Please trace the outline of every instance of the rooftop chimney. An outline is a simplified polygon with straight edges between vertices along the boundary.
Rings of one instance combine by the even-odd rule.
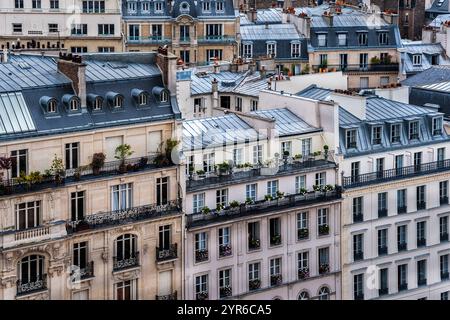
[[[57,64],[57,69],[71,80],[73,89],[75,93],[80,99],[82,108],[86,108],[86,67],[87,65],[82,62],[82,57],[80,56],[69,54],[63,54],[61,52]]]
[[[248,20],[251,22],[256,22],[257,20],[257,10],[255,8],[251,8],[247,13]]]
[[[7,47],[6,49],[5,47],[3,50],[3,56],[2,61],[3,63],[7,63],[9,58],[8,51]]]
[[[167,46],[159,47],[155,62],[161,71],[162,76],[164,85],[167,87],[171,94],[175,94],[176,90],[176,73],[178,68],[177,65],[178,58],[174,55],[169,52]]]

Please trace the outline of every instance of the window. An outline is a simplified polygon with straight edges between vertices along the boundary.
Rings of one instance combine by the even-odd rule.
[[[361,53],[360,56],[359,62],[360,61],[359,65],[360,69],[367,69],[368,67],[368,54],[366,53]]]
[[[86,242],[81,242],[77,243],[74,243],[73,248],[73,265],[77,266],[80,270],[82,273],[84,268],[84,272],[88,264],[88,250],[87,252],[88,247],[88,243]]]
[[[79,191],[75,192],[71,192],[71,221],[79,221],[84,219],[85,215],[85,191]]]
[[[364,244],[363,240],[364,236],[363,234],[357,234],[353,235],[353,260],[356,261],[363,260],[364,258]]]
[[[243,43],[242,47],[243,49],[243,57],[246,58],[251,58],[253,55],[253,45],[250,43]]]
[[[226,269],[224,270],[220,270],[219,273],[219,298],[223,298],[227,297],[232,296],[231,277],[231,269]]]
[[[425,186],[418,186],[416,189],[416,196],[417,210],[421,210],[426,209],[426,199]]]
[[[248,240],[249,250],[253,250],[261,248],[260,247],[260,223],[256,221],[257,222],[252,222],[248,223]]]
[[[224,228],[219,228],[218,232],[219,234],[218,241],[219,239],[219,256],[222,257],[231,255],[231,245],[230,247],[231,241],[231,234],[230,236],[231,231],[230,227],[222,227]]]
[[[352,162],[351,165],[351,178],[352,182],[358,182],[359,180],[360,166],[360,162],[358,161],[356,162]]]
[[[319,270],[319,274],[324,274],[329,272],[330,271],[329,258],[329,248],[327,247],[325,248],[320,248],[318,251],[318,260]]]
[[[72,98],[74,99],[71,99],[69,105],[70,103],[70,111],[77,111],[79,107],[79,102],[76,98]]]
[[[223,108],[227,109],[231,109],[231,97],[229,96],[221,96],[220,99],[220,107]]]
[[[319,299],[320,300],[329,300],[330,298],[330,291],[328,287],[321,287],[319,290],[319,295],[318,293]]]
[[[193,197],[193,213],[199,213],[205,206],[205,193],[200,193],[198,194],[194,194]]]
[[[150,3],[148,2],[145,2],[141,3],[141,9],[142,13],[148,13],[150,10]]]
[[[155,2],[155,13],[159,13],[163,12],[163,2]]]
[[[236,97],[235,102],[235,110],[241,112],[242,110],[242,98],[240,97]]]
[[[388,41],[389,37],[387,32],[380,32],[378,35],[379,46],[380,45],[388,45]]]
[[[443,118],[441,117],[437,117],[432,119],[432,131],[433,135],[441,135],[442,133],[442,123]]]
[[[215,154],[213,153],[203,154],[203,171],[207,173],[213,172],[214,170],[215,158]]]
[[[367,33],[363,32],[365,33],[358,33],[358,44],[361,46],[366,46],[368,42],[367,40],[368,38]]]
[[[196,300],[207,300],[208,298],[208,275],[203,275],[199,276],[195,276],[195,296]]]
[[[156,181],[156,195],[157,205],[160,206],[168,204],[169,199],[168,195],[169,187],[169,178],[167,177],[163,177],[161,178],[157,178]]]
[[[276,43],[267,43],[266,45],[267,55],[270,57],[276,57]]]
[[[158,249],[161,250],[169,250],[171,246],[171,238],[172,230],[171,225],[161,225],[163,226],[159,226],[159,236]]]
[[[414,54],[413,57],[413,66],[421,66],[422,64],[422,55],[420,54]]]
[[[298,272],[298,279],[304,279],[309,277],[310,276],[309,271],[309,255],[308,251],[302,251],[304,252],[299,252],[297,256]]]
[[[403,172],[402,167],[403,169],[404,160],[404,156],[402,155],[396,155],[395,158],[395,164],[396,174],[398,175],[402,175]]]
[[[291,155],[292,155],[292,142],[290,141],[283,141],[285,142],[281,142],[281,149],[282,155],[285,155],[286,151],[288,156]]]
[[[408,279],[407,264],[400,264],[402,265],[398,265],[397,270],[398,271],[397,275],[398,279],[397,277],[398,290],[399,292],[408,289],[408,285],[407,280]]]
[[[24,7],[24,0],[16,0],[14,1],[15,5],[14,8],[19,9],[23,9]]]
[[[254,184],[250,184],[246,185],[246,200],[251,200],[249,201],[255,202],[257,199],[257,185],[255,182]]]
[[[399,143],[400,141],[401,128],[401,124],[392,124],[391,127],[391,143]]]
[[[80,143],[77,142],[73,143],[67,143],[65,146],[65,168],[68,169],[74,169],[78,168],[79,164],[79,144]]]
[[[362,273],[360,274],[354,275],[353,280],[353,284],[354,290],[353,288],[354,294],[354,300],[364,300],[364,288],[363,290],[364,282],[364,274]]]
[[[379,229],[378,232],[378,254],[379,256],[384,255],[388,253],[388,249],[387,245],[388,241],[388,229],[386,228],[382,229]]]
[[[250,111],[257,111],[258,109],[258,100],[251,99],[253,100],[250,100],[251,105],[250,107]]]
[[[449,278],[449,254],[445,254],[440,256],[440,275],[441,281],[448,280]]]
[[[260,263],[258,262],[256,263],[250,263],[248,266],[248,273],[249,287],[249,291],[255,290],[260,288],[261,284],[260,275]]]
[[[87,47],[71,47],[71,53],[87,53]]]
[[[449,291],[445,291],[447,292],[442,292],[441,295],[441,300],[449,300]]]
[[[445,159],[445,148],[438,148],[437,151],[437,158],[438,166],[442,166]]]
[[[326,184],[326,172],[315,173],[315,184],[316,186],[320,186],[322,189]]]
[[[442,181],[440,182],[439,183],[439,191],[440,205],[444,205],[448,204],[448,181]]]
[[[32,0],[32,8],[35,9],[41,9],[41,0]]]
[[[340,54],[339,57],[339,68],[343,71],[345,71],[347,69],[348,65],[348,54]]]
[[[194,101],[194,113],[203,112],[201,111],[205,108],[203,108],[203,99],[201,98],[195,98]]]
[[[441,242],[448,241],[449,239],[448,229],[449,227],[449,217],[447,216],[441,216],[439,220],[440,236],[440,240]]]
[[[416,232],[417,248],[426,246],[426,221],[421,221],[416,223]]]
[[[115,52],[115,48],[113,47],[98,47],[98,52],[101,53],[110,53]]]
[[[115,251],[114,264],[113,269],[121,269],[126,268],[132,266],[137,266],[139,263],[137,248],[137,236],[133,234],[125,234],[118,237],[115,242]]]
[[[302,192],[306,190],[306,175],[302,175],[300,176],[296,176],[295,179],[295,189],[297,194]]]
[[[56,113],[57,111],[57,103],[55,99],[52,99],[48,102],[47,107],[47,112],[50,113]]]
[[[220,190],[216,190],[216,206],[217,208],[221,207],[225,208],[228,204],[228,189],[218,189]]]
[[[417,284],[418,286],[422,286],[427,284],[427,277],[426,275],[427,271],[426,269],[427,265],[427,261],[425,259],[417,261]]]
[[[312,139],[311,138],[301,139],[302,143],[302,158],[308,158],[311,153],[311,143]]]
[[[52,24],[48,24],[49,33],[58,33],[59,31],[59,25],[54,23],[50,23]]]
[[[267,181],[267,195],[269,195],[273,198],[275,198],[277,197],[278,187],[278,180]]]
[[[133,184],[129,183],[127,184],[123,184],[112,186],[111,189],[112,194],[111,195],[111,205],[112,211],[124,210],[131,209],[133,205],[133,190],[132,185]]]
[[[382,135],[382,127],[380,126],[376,126],[372,128],[372,144],[375,145],[380,145],[382,140],[381,141]]]
[[[320,54],[319,56],[320,64],[320,68],[327,68],[328,62],[328,55],[326,54]]]
[[[222,1],[217,1],[216,4],[216,12],[223,12],[224,10],[224,2]]]
[[[16,230],[23,230],[36,227],[41,224],[41,201],[33,201],[31,202],[26,202],[15,205],[16,219]]]
[[[71,34],[74,35],[87,35],[87,24],[72,24],[71,29]]]
[[[18,293],[25,293],[31,291],[35,289],[42,289],[46,287],[44,263],[45,257],[38,255],[30,255],[21,259],[18,265],[18,276],[19,280],[17,289]]]
[[[132,24],[130,24],[128,28],[129,32],[129,40],[139,40],[140,38],[140,25]],[[135,4],[132,2],[128,2],[129,6],[131,4]]]
[[[379,218],[388,216],[387,215],[387,194],[388,196],[387,192],[383,192],[378,194],[378,216]]]
[[[207,49],[207,57],[208,61],[213,61],[217,59],[218,60],[222,60],[222,53],[223,53],[222,49]]]
[[[233,148],[233,159],[234,165],[242,165],[243,163],[243,161],[242,148],[238,148],[240,149],[235,148],[234,150]]]
[[[363,221],[363,197],[357,197],[353,198],[352,210],[353,212],[353,222],[359,222]]]
[[[206,1],[206,0],[202,2],[202,11],[207,12],[211,11],[210,10],[210,1]]]
[[[113,24],[98,24],[98,34],[101,35],[114,35],[115,25]]]
[[[399,252],[408,250],[407,249],[407,225],[401,225],[397,227],[397,248]]]
[[[113,100],[113,108],[119,108],[123,107],[123,104],[124,100],[122,96],[118,95],[116,95]]]
[[[11,153],[12,163],[11,167],[12,177],[15,178],[19,177],[21,173],[27,174],[28,170],[28,150],[26,149],[21,150],[12,151]]]
[[[414,167],[415,171],[419,171],[421,170],[422,158],[422,152],[415,152],[414,155]]]
[[[342,33],[338,34],[338,45],[341,46],[346,46],[347,44],[347,35],[345,33]]]
[[[294,42],[296,43],[291,43],[291,57],[296,58],[300,57],[300,43],[298,43]]]
[[[273,246],[280,245],[282,241],[281,230],[281,218],[278,217],[276,218],[269,219],[269,229],[270,245]]]
[[[307,239],[309,236],[309,213],[307,212],[299,212],[301,213],[297,213],[297,239],[300,240]]]
[[[377,158],[376,161],[376,167],[375,169],[377,173],[377,177],[382,178],[384,175],[384,158]]]
[[[318,46],[321,47],[325,47],[327,44],[327,35],[325,34],[320,34],[316,37],[318,38]]]
[[[208,254],[208,236],[206,232],[200,232],[195,234],[195,262],[197,263],[206,261],[209,259]]]
[[[190,40],[190,26],[188,25],[180,25],[180,41],[185,42],[189,42]]]
[[[356,136],[357,138],[357,133],[356,129],[352,129],[350,130],[346,130],[346,148],[349,149],[353,149],[357,147]]]
[[[270,286],[274,286],[282,284],[281,259],[282,258],[273,258],[275,259],[270,259],[269,265],[270,275]]]
[[[419,123],[418,121],[414,121],[409,123],[409,140],[412,140],[419,139]]]
[[[321,235],[328,235],[329,231],[328,218],[328,209],[326,208],[320,208],[319,210],[318,208],[318,213],[317,217],[318,221],[318,234]]]
[[[379,270],[379,277],[380,281],[379,288],[379,296],[381,296],[389,294],[388,279],[388,268],[383,268]]]
[[[13,32],[14,33],[22,33],[22,24],[20,23],[14,23],[12,24]]]
[[[148,101],[148,97],[146,93],[140,93],[138,96],[138,104],[141,106],[147,105]]]
[[[407,207],[406,189],[402,189],[397,191],[397,210],[398,214],[405,213],[407,212]]]

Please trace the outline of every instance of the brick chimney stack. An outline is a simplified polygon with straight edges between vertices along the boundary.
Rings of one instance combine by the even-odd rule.
[[[164,84],[171,93],[171,94],[175,94],[176,90],[176,73],[178,68],[177,63],[178,58],[174,55],[168,51],[167,46],[158,48],[158,52],[156,56],[156,64],[161,71]]]
[[[57,69],[71,80],[73,89],[75,93],[80,99],[82,108],[86,108],[86,98],[87,94],[86,83],[86,64],[82,62],[82,57],[80,56],[69,54],[63,54],[61,52],[57,64]]]

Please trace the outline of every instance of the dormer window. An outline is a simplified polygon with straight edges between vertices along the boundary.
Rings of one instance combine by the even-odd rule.
[[[123,97],[119,96],[116,96],[113,101],[113,107],[116,108],[122,108],[123,106]]]
[[[57,105],[58,103],[56,99],[48,96],[44,96],[40,98],[40,104],[42,107],[45,113],[57,113]]]
[[[357,130],[355,129],[350,129],[346,131],[346,148],[349,149],[353,149],[357,148]]]
[[[87,97],[87,102],[92,111],[98,111],[102,110],[103,103],[103,99],[101,96],[94,94],[88,94]]]
[[[138,106],[144,106],[148,105],[149,101],[149,95],[146,91],[138,89],[133,89],[131,92],[131,94],[134,100]]]
[[[79,110],[80,108],[80,100],[77,96],[69,94],[67,94],[62,97],[62,100],[64,104],[69,112],[74,112]]]
[[[188,3],[186,2],[182,2],[180,5],[180,12],[183,13],[189,13],[190,8]]]
[[[56,100],[53,99],[49,101],[47,107],[47,112],[50,113],[56,113],[57,109],[57,104]]]
[[[409,123],[409,140],[415,140],[419,139],[419,121],[413,121]]]
[[[210,12],[210,1],[203,1],[202,6],[202,11],[205,12]]]
[[[375,145],[380,145],[382,141],[382,127],[380,126],[376,126],[372,128],[372,144]]]
[[[442,134],[442,123],[443,125],[442,117],[434,117],[432,120],[432,132],[433,136],[440,135]]]
[[[391,143],[399,143],[400,141],[401,128],[401,124],[392,124],[391,127]]]
[[[139,96],[138,101],[139,105],[147,105],[148,101],[147,95],[143,93],[142,92]]]
[[[169,100],[169,91],[163,87],[160,87],[158,86],[153,88],[152,93],[156,100],[161,103],[167,103]]]
[[[224,3],[221,1],[217,1],[216,4],[216,12],[223,12],[224,10]]]
[[[163,10],[163,2],[155,2],[155,13],[161,13]]]
[[[168,92],[164,90],[163,92],[162,90],[160,97],[160,101],[163,103],[168,102],[169,97],[168,96]]]
[[[124,105],[124,98],[121,94],[114,92],[109,92],[106,94],[106,98],[109,106],[114,109],[119,109],[123,107]]]
[[[327,35],[325,34],[319,34],[318,37],[318,46],[321,47],[325,47],[327,44]]]
[[[72,99],[70,102],[70,110],[73,111],[77,111],[79,108],[79,103],[76,99]]]
[[[422,64],[422,55],[420,54],[414,54],[413,57],[413,65],[416,66],[421,66]]]
[[[379,40],[379,44],[382,45],[387,45],[388,43],[388,33],[386,32],[380,32],[378,35]]]

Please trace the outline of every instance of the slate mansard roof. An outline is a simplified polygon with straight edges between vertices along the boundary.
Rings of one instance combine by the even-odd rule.
[[[271,8],[269,9],[261,9],[257,10],[257,17],[255,22],[250,21],[245,13],[241,13],[240,16],[240,25],[243,26],[257,24],[275,24],[282,23],[282,13],[281,9],[275,8]]]
[[[439,57],[437,62],[441,65],[446,65],[450,64],[450,60],[447,56],[444,49],[440,43],[403,43],[403,48],[405,52],[403,56],[404,65],[403,63],[404,71],[408,74],[413,74],[429,69],[432,65],[432,58],[435,56]],[[417,65],[413,61],[415,55],[421,55],[421,63]]]
[[[127,53],[125,54],[90,54],[83,56],[83,61],[86,65],[86,83],[87,95],[91,97],[99,97],[102,102],[102,110],[95,111],[89,106],[70,112],[65,104],[70,98],[76,98],[71,81],[63,74],[57,70],[57,58],[26,55],[10,55],[8,63],[0,63],[0,140],[8,140],[86,130],[179,118],[180,116],[175,102],[171,100],[161,103],[158,98],[152,93],[154,88],[161,88],[165,90],[160,71],[153,61],[154,53]],[[135,98],[132,94],[137,88],[148,95],[148,103],[144,106],[138,106]],[[122,96],[124,100],[123,107],[117,109],[110,107],[109,97],[116,94]],[[43,104],[53,99],[57,104],[57,111],[49,114]]]
[[[340,132],[339,137],[340,153],[347,157],[405,148],[436,143],[450,140],[444,129],[439,135],[433,135],[432,130],[432,119],[435,117],[443,118],[443,113],[438,112],[432,108],[427,108],[386,99],[374,95],[370,95],[366,97],[366,119],[362,120],[348,111],[342,106],[339,107],[339,124]],[[332,90],[324,89],[315,86],[311,86],[296,94],[300,96],[316,100],[330,100],[331,96]],[[355,129],[357,132],[357,148],[346,149],[346,130]],[[419,121],[419,139],[413,140],[408,140],[408,124],[412,121]],[[391,143],[390,138],[390,129],[393,124],[401,124],[400,142],[396,143]],[[372,145],[372,127],[382,127],[381,145]]]

